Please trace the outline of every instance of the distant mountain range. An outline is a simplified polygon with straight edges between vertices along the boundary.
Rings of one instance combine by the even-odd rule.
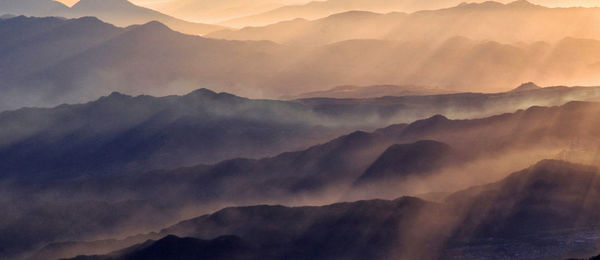
[[[72,7],[68,7],[59,2],[51,0],[4,0],[0,5],[0,14],[26,15],[37,16],[55,16],[75,18],[75,17],[92,16],[97,17],[105,21],[118,26],[127,26],[137,24],[143,24],[152,21],[159,21],[165,24],[174,30],[189,34],[201,35],[224,29],[224,27],[213,25],[189,22],[172,17],[153,10],[135,5],[126,0],[82,0],[78,2]]]
[[[352,99],[373,98],[389,96],[414,96],[423,95],[446,94],[451,93],[451,91],[438,88],[433,88],[425,86],[407,86],[387,85],[365,86],[355,86],[347,85],[345,86],[338,86],[327,90],[303,93],[295,96],[284,96],[283,99],[297,99],[320,98],[331,98]]]
[[[173,16],[192,21],[200,21],[212,23],[218,23],[227,20],[264,12],[284,6],[286,3],[276,0],[256,0],[252,1],[238,0],[223,0],[219,1],[201,0],[175,0],[164,3],[151,4],[156,9],[164,12]],[[286,1],[288,3],[299,2],[303,2],[304,0]]]
[[[555,43],[541,43],[508,45],[495,42],[480,42],[456,37],[439,45],[416,42],[393,42],[374,40],[347,41],[315,48],[294,47],[265,42],[243,42],[208,39],[178,33],[157,22],[125,28],[115,27],[93,18],[72,19],[17,17],[0,21],[0,89],[7,94],[0,97],[0,109],[11,109],[27,106],[51,106],[66,102],[73,103],[95,99],[112,90],[134,95],[141,94],[159,95],[184,94],[201,86],[255,98],[276,97],[321,90],[338,85],[370,85],[382,82],[387,84],[433,86],[451,91],[504,91],[524,82],[534,81],[544,85],[552,85],[557,82],[579,85],[595,82],[600,66],[600,41],[568,38]]]
[[[361,39],[374,39],[400,41],[421,41],[438,43],[457,36],[464,37],[479,41],[497,41],[505,43],[513,43],[556,42],[566,37],[600,39],[600,30],[593,28],[586,30],[579,30],[587,25],[596,23],[600,8],[547,8],[521,0],[505,4],[491,1],[477,3],[461,4],[451,8],[415,12],[410,14],[398,12],[382,14],[364,11],[351,11],[339,13],[333,13],[329,16],[315,20],[295,19],[258,27],[248,27],[237,30],[233,29],[215,32],[207,35],[214,38],[236,40],[268,40],[280,43],[315,46],[348,40]],[[388,3],[400,3],[404,1],[382,1]],[[316,6],[330,2],[314,2]],[[339,1],[341,7],[346,1]]]
[[[113,253],[107,256],[79,257],[73,259],[156,259],[167,256],[179,259],[204,259],[200,253],[213,254],[218,258],[228,251],[230,259],[330,259],[334,258],[353,259],[453,259],[457,257],[480,258],[509,258],[517,256],[524,258],[565,258],[595,250],[598,241],[596,224],[600,219],[598,212],[600,187],[595,180],[599,177],[597,168],[551,160],[544,160],[529,168],[512,174],[498,182],[463,190],[452,194],[442,203],[427,202],[417,198],[405,197],[391,201],[381,200],[361,201],[316,207],[255,206],[227,208],[211,214],[184,221],[155,233],[140,236],[121,241],[112,241],[113,245],[132,243],[133,240],[155,239]],[[99,242],[81,242],[90,246]],[[569,243],[576,238],[578,243]],[[208,242],[200,239],[214,239]]]
[[[299,18],[312,20],[325,17],[334,14],[353,10],[358,11],[385,12],[390,12],[394,11],[401,12],[411,12],[430,9],[446,8],[461,3],[460,1],[432,0],[434,1],[396,0],[328,0],[324,1],[312,1],[304,4],[292,5],[288,5],[263,12],[249,15],[228,20],[221,23],[222,24],[235,27],[254,26],[262,26],[293,19]]]

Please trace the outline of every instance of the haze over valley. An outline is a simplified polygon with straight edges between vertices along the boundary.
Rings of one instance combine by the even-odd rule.
[[[239,259],[585,259],[600,254],[599,174],[600,158],[600,1],[498,1],[330,0],[320,1],[298,0],[130,0],[4,0],[0,2],[0,209],[0,260],[156,260]]]

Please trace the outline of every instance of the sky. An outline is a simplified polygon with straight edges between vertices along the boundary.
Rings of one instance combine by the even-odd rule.
[[[151,6],[156,4],[169,2],[173,0],[129,0],[132,2],[139,5],[144,5]],[[77,2],[79,1],[77,0],[56,0],[63,3],[69,6],[71,6]],[[215,0],[217,1],[219,0]]]

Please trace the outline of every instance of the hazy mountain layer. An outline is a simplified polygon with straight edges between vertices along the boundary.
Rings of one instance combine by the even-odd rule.
[[[438,0],[428,1],[403,0],[399,1],[381,0],[327,0],[325,1],[312,1],[304,4],[292,5],[287,5],[264,12],[237,18],[222,22],[222,24],[236,27],[253,26],[262,26],[297,18],[308,19],[310,20],[325,17],[334,14],[349,11],[367,11],[388,13],[389,12],[411,12],[430,9],[436,9],[450,7],[460,3],[460,1],[442,1]]]
[[[409,14],[395,12],[382,14],[363,11],[352,11],[339,13],[323,18],[315,20],[296,19],[259,27],[249,27],[238,30],[226,30],[213,33],[208,37],[239,40],[269,40],[281,43],[303,45],[316,45],[329,44],[340,41],[358,39],[375,39],[401,41],[421,41],[438,43],[457,36],[478,40],[512,43],[520,42],[531,43],[540,41],[555,42],[566,37],[600,39],[600,29],[586,25],[598,23],[599,8],[549,8],[532,4],[526,1],[518,1],[505,4],[490,1],[481,3],[462,4],[451,8],[427,11],[421,11]],[[315,2],[315,4],[323,4],[328,2]]]
[[[597,223],[600,219],[596,209],[600,203],[597,197],[600,187],[595,180],[599,177],[597,168],[557,161],[545,160],[523,171],[514,173],[498,182],[456,192],[440,205],[415,198],[406,197],[392,201],[377,200],[335,204],[319,207],[304,207],[260,206],[227,208],[212,214],[188,220],[145,237],[168,236],[156,242],[150,241],[113,254],[113,258],[78,258],[83,259],[137,259],[133,255],[144,255],[151,257],[168,252],[184,259],[195,259],[184,253],[196,248],[205,248],[206,242],[192,238],[180,239],[170,235],[184,236],[207,239],[225,235],[235,235],[227,240],[235,241],[236,259],[330,259],[334,258],[353,259],[456,259],[467,257],[472,259],[509,258],[515,257],[530,258],[565,258],[597,249]],[[222,247],[221,243],[210,248],[208,252],[218,251]],[[185,249],[178,255],[173,244]],[[573,239],[578,239],[578,243],[569,243]]]
[[[153,95],[184,94],[201,86],[251,97],[277,97],[326,89],[336,85],[372,85],[380,82],[402,85],[413,84],[455,90],[482,92],[494,90],[508,90],[521,83],[533,80],[544,85],[564,84],[585,85],[597,82],[600,47],[600,41],[569,38],[555,43],[508,45],[491,42],[480,42],[459,38],[449,40],[440,45],[411,42],[395,42],[364,40],[342,42],[316,48],[291,47],[265,42],[242,42],[217,40],[185,35],[172,31],[158,22],[124,29],[113,27],[92,18],[74,20],[18,17],[0,21],[1,44],[0,49],[0,88],[7,94],[0,97],[0,107],[7,109],[25,106],[54,105],[65,102],[76,103],[97,98],[112,90],[132,94],[149,94]]]
[[[560,105],[573,100],[599,100],[600,90],[596,88],[576,88],[556,87],[525,90],[521,87],[515,91],[493,94],[480,94],[470,93],[424,96],[389,97],[369,99],[337,99],[321,98],[285,101],[247,99],[224,93],[219,94],[203,88],[183,96],[154,97],[148,96],[134,97],[115,93],[90,103],[75,105],[66,105],[45,109],[30,108],[0,113],[0,123],[3,127],[0,133],[0,170],[2,179],[15,179],[28,182],[76,177],[87,175],[97,175],[155,169],[166,169],[205,163],[212,163],[238,157],[257,158],[304,148],[359,129],[371,130],[399,122],[407,122],[438,114],[445,114],[453,118],[466,118],[479,117],[526,108],[533,105],[543,106]]]
[[[28,15],[33,16],[49,16],[72,17],[93,16],[118,26],[127,26],[137,24],[143,24],[152,21],[160,21],[175,30],[185,33],[197,35],[201,35],[220,30],[225,29],[225,27],[214,25],[190,22],[182,20],[166,15],[154,10],[135,5],[126,0],[81,0],[71,7],[68,7],[56,1],[50,0],[5,0],[0,5],[0,14]]]
[[[5,187],[7,205],[13,205],[3,218],[8,224],[0,229],[10,240],[3,242],[6,252],[29,249],[46,242],[84,239],[95,235],[110,236],[137,232],[226,205],[248,205],[260,203],[317,204],[377,197],[384,198],[397,197],[402,195],[455,190],[500,179],[510,172],[530,164],[542,158],[558,158],[588,163],[598,162],[598,135],[595,130],[600,124],[594,115],[600,111],[600,106],[595,103],[574,102],[563,106],[546,108],[536,107],[515,113],[474,120],[452,120],[439,116],[405,125],[392,126],[372,133],[357,132],[308,149],[257,160],[235,159],[212,165],[202,165],[174,170],[100,177],[83,176],[76,179],[31,186],[14,185]],[[415,158],[422,162],[432,162],[432,167],[406,164],[407,168],[394,164],[390,156],[400,161]],[[375,181],[366,186],[356,185],[357,180],[364,176],[386,176],[382,184]],[[105,246],[93,246],[95,251],[75,251],[80,252],[103,253],[105,248],[115,250],[114,245],[107,241]],[[420,140],[433,140],[430,152],[422,152]],[[451,147],[452,160],[446,161],[446,144]],[[73,205],[86,205],[85,210],[72,210]],[[43,227],[30,226],[42,219]],[[150,214],[154,217],[145,221],[144,217]],[[396,153],[397,147],[407,147]],[[83,214],[88,210],[95,214]]]

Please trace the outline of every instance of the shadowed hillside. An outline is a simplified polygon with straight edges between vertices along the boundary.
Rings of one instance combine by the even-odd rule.
[[[85,203],[89,199],[107,202],[102,211],[120,210],[121,216],[115,216],[110,225],[105,225],[101,233],[107,236],[124,228],[149,227],[176,220],[178,214],[188,215],[195,210],[182,210],[202,205],[206,208],[218,208],[224,205],[250,205],[260,203],[283,203],[287,204],[324,203],[376,195],[389,197],[459,189],[500,179],[510,172],[543,158],[564,158],[587,163],[597,162],[598,136],[595,130],[600,122],[593,117],[600,109],[597,103],[572,102],[563,106],[546,108],[537,107],[515,113],[474,120],[450,120],[442,116],[437,116],[405,125],[392,126],[372,133],[357,132],[302,151],[284,153],[277,156],[255,160],[251,159],[237,159],[224,161],[213,165],[202,165],[174,170],[109,176],[102,178],[86,177],[31,187],[12,186],[10,190],[14,195],[26,191],[37,196],[22,198],[24,207],[11,212],[13,216],[7,216],[8,223],[19,223],[25,228],[37,215],[23,216],[22,211],[43,210],[49,217],[64,211],[63,205],[40,200],[46,194],[52,194],[53,198],[68,198],[69,203]],[[37,229],[35,238],[22,231],[18,239],[14,236],[10,239],[21,246],[65,239],[76,240],[84,234],[96,234],[100,232],[86,222],[96,223],[102,219],[78,216],[74,210],[74,216],[62,216],[61,220],[72,224],[68,227],[54,224],[48,229]],[[387,157],[385,151],[394,151],[396,147],[407,147],[406,152],[394,153],[399,158],[417,158],[417,162],[432,162],[421,165],[382,163],[387,182],[398,184],[391,187],[373,186],[372,192],[353,185],[380,158]],[[411,143],[424,139],[436,140],[451,146],[453,159],[446,163],[438,153],[447,149],[445,144],[432,142],[432,149],[430,154],[415,148],[428,142]],[[588,151],[577,157],[570,156],[573,140],[581,140],[579,150]],[[150,212],[156,216],[149,222],[139,221]],[[10,224],[4,230],[11,233],[17,225]],[[79,219],[77,226],[68,220],[72,217]],[[437,162],[444,162],[441,169],[435,167]],[[409,185],[415,181],[421,182],[421,186]],[[140,207],[146,214],[139,215]],[[126,204],[131,210],[122,209]]]
[[[329,259],[333,258],[356,259],[416,259],[454,259],[465,257],[480,259],[521,257],[528,258],[564,258],[597,248],[598,236],[583,237],[600,232],[595,227],[600,217],[595,210],[600,202],[596,197],[600,189],[597,184],[598,172],[596,168],[559,161],[545,160],[527,169],[512,174],[499,182],[463,190],[453,194],[442,204],[429,203],[419,199],[406,197],[391,201],[375,200],[336,204],[319,207],[303,207],[259,206],[230,208],[179,223],[150,236],[164,236],[171,234],[201,238],[208,238],[233,234],[256,245],[252,251],[237,255],[257,259],[279,259],[284,258],[305,259]],[[576,243],[568,243],[572,239],[583,239]]]

